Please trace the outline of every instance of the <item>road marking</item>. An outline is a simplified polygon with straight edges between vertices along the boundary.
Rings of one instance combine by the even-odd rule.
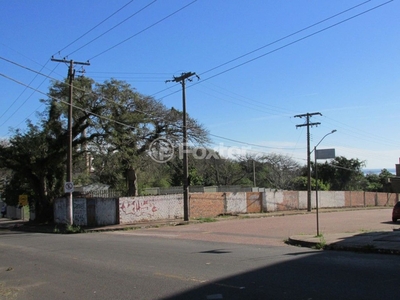
[[[210,300],[223,299],[223,298],[222,294],[212,294],[214,295],[209,295],[207,296],[207,300]]]
[[[193,282],[204,283],[208,281],[206,280],[202,280],[195,278],[190,278],[182,276],[171,274],[158,273],[154,273],[155,276],[158,276],[167,278],[176,279],[182,281],[189,281]]]
[[[129,235],[142,236],[147,236],[164,237],[168,237],[172,238],[180,236],[177,234],[166,234],[148,233],[140,233],[122,232],[111,232],[111,234]]]
[[[224,287],[236,289],[240,289],[241,290],[245,289],[245,287],[234,286],[225,284],[217,283],[211,283],[214,285]]]

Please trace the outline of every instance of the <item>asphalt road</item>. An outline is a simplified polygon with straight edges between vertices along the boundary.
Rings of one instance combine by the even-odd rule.
[[[313,231],[313,214],[257,219],[231,220],[219,222],[131,231],[69,235],[14,232],[0,235],[0,299],[188,299],[398,299],[396,289],[400,264],[398,256],[315,250],[290,246],[283,243],[284,239],[293,234],[307,234]],[[332,231],[335,224],[341,230],[346,221],[353,230],[390,230],[388,209],[323,214],[322,218],[325,232]]]

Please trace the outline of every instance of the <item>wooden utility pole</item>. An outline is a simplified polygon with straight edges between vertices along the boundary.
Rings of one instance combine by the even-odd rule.
[[[300,125],[296,125],[296,128],[301,127],[307,126],[307,172],[308,170],[307,179],[307,210],[311,212],[311,171],[310,154],[311,156],[310,147],[310,127],[320,125],[319,121],[315,123],[310,123],[310,117],[315,116],[313,115],[318,115],[322,116],[322,114],[318,112],[314,112],[316,113],[309,113],[298,115],[293,116],[301,118],[306,117],[306,123]]]
[[[56,59],[52,57],[51,60],[56,62],[69,63],[68,73],[69,85],[68,119],[67,140],[68,138],[67,145],[67,177],[66,182],[72,184],[72,142],[73,138],[72,127],[73,119],[72,121],[73,103],[73,82],[75,74],[74,66],[75,64],[84,65],[90,65],[90,62],[75,62],[72,60],[60,59]],[[73,212],[72,191],[69,194],[69,209],[68,214],[70,225],[73,225]]]
[[[180,82],[182,86],[182,91],[183,113],[183,184],[184,206],[184,221],[189,221],[189,186],[188,169],[187,146],[187,136],[186,113],[186,107],[185,84],[186,80],[192,81],[189,77],[196,76],[199,80],[199,76],[195,74],[197,73],[191,72],[186,72],[188,73],[183,73],[178,77],[173,76],[173,80],[168,80],[165,82]]]

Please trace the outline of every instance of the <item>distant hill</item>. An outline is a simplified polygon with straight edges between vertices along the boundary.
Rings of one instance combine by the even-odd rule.
[[[363,173],[366,175],[367,174],[375,174],[379,175],[381,172],[383,168],[381,169],[363,169]],[[396,170],[393,168],[389,169],[387,169],[388,171],[394,175],[396,174]]]

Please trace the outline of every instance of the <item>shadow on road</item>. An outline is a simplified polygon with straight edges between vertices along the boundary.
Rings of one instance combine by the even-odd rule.
[[[394,266],[395,256],[368,254],[357,254],[348,252],[326,251],[296,252],[296,258],[291,257],[287,262],[274,265],[214,281],[205,283],[199,287],[161,299],[165,300],[194,299],[247,299],[335,299],[395,299],[394,294],[388,288],[389,281],[395,284],[394,280],[398,275],[398,268]]]

